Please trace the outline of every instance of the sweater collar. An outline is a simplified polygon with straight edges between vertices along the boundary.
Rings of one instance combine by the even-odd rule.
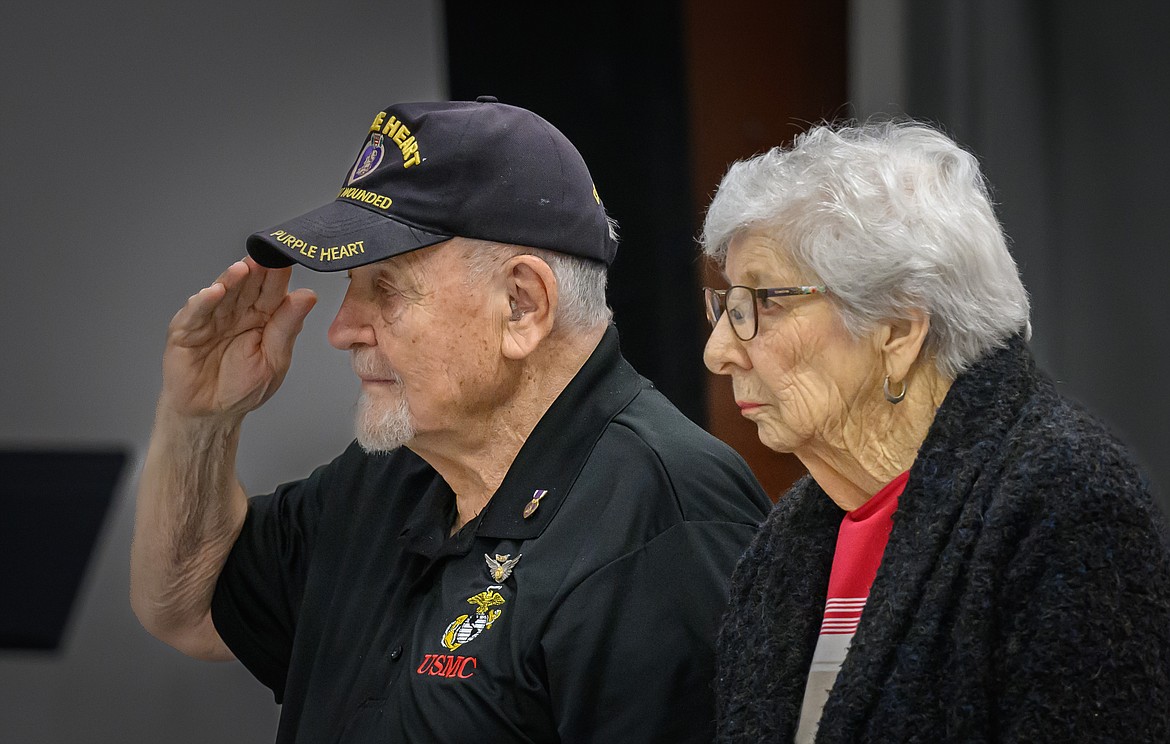
[[[823,719],[836,731],[854,730],[880,692],[879,681],[891,655],[908,630],[933,572],[938,570],[940,557],[955,533],[968,527],[963,520],[981,520],[982,510],[966,508],[981,474],[994,469],[1005,454],[1004,441],[1043,382],[1022,338],[1013,337],[958,376],[939,409],[909,473],[909,479],[893,517],[894,526],[867,604],[867,615],[854,641],[861,651],[848,655],[839,677],[842,690],[829,699]]]

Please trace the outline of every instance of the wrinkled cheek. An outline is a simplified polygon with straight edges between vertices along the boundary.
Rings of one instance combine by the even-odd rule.
[[[783,443],[784,447],[783,451],[789,451],[810,438],[815,432],[816,423],[814,415],[814,406],[810,404],[810,391],[797,380],[793,380],[775,393],[772,406],[768,411],[769,415],[759,422],[761,441]]]
[[[824,380],[814,373],[804,368],[792,375],[781,394],[786,418],[794,427],[802,429],[811,429],[815,427],[823,412],[828,395]]]

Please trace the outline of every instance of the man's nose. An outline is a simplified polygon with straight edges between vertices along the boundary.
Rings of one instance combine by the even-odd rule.
[[[356,346],[376,346],[376,337],[362,302],[354,296],[354,290],[351,284],[329,328],[328,337],[330,344],[337,349],[345,351],[350,350]]]

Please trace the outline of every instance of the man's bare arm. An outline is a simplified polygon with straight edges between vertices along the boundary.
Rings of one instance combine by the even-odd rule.
[[[234,658],[211,623],[210,605],[216,582],[243,523],[248,501],[234,471],[241,424],[247,413],[265,403],[282,383],[291,361],[293,343],[317,297],[308,290],[287,291],[290,269],[268,270],[247,259],[230,266],[213,284],[192,296],[170,322],[163,367],[163,388],[156,413],[155,425],[138,489],[135,531],[131,555],[131,604],[147,631],[185,653],[201,659],[222,660]]]

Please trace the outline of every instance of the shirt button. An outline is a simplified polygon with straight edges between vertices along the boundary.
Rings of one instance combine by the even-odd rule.
[[[389,657],[392,661],[397,661],[401,657],[403,649],[402,646],[397,646],[390,652]]]

